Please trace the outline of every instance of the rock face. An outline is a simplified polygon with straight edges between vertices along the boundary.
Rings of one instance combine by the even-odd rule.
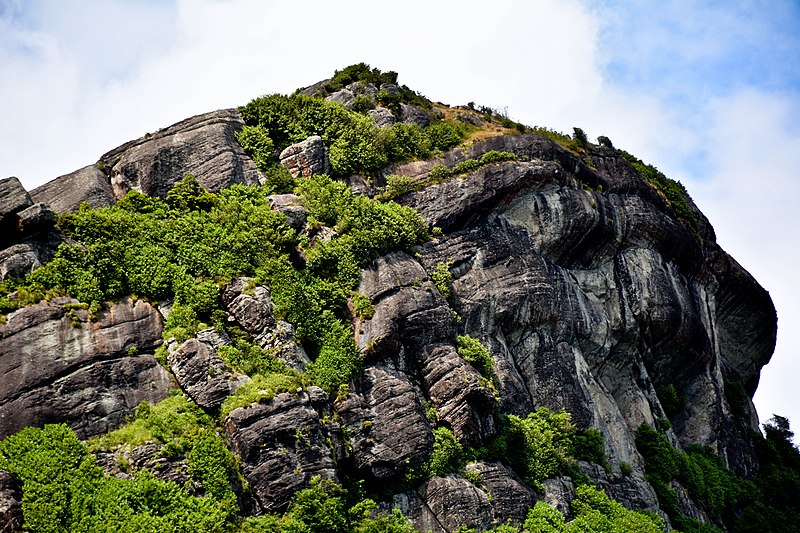
[[[112,205],[116,199],[108,178],[99,168],[97,164],[93,164],[68,174],[59,177],[35,189],[31,193],[32,201],[48,203],[55,212],[60,213],[74,212],[83,202],[87,202],[91,207],[95,208]]]
[[[147,195],[164,197],[174,184],[181,180],[187,173],[193,174],[204,188],[211,191],[217,191],[234,183],[257,184],[261,176],[252,160],[246,155],[233,135],[243,127],[242,119],[237,109],[227,109],[195,116],[137,140],[125,144],[103,155],[100,160],[103,171],[109,178],[115,197],[120,198],[131,190],[137,190]]]
[[[142,301],[122,300],[102,312],[96,321],[90,321],[86,310],[69,308],[78,302],[68,299],[58,299],[21,309],[8,315],[7,323],[0,325],[0,437],[5,437],[29,425],[39,426],[51,422],[66,422],[83,438],[107,432],[124,422],[129,413],[142,401],[156,402],[166,397],[172,384],[169,374],[153,359],[152,350],[160,344],[161,320],[154,308]]]
[[[328,435],[307,393],[296,395],[284,393],[277,395],[269,402],[236,409],[229,414],[223,425],[232,449],[243,461],[243,471],[260,512],[274,512],[284,510],[295,492],[307,486],[313,476],[318,475],[325,479],[337,479],[333,452],[327,441]]]
[[[22,514],[22,492],[20,487],[13,475],[6,471],[0,469],[0,533],[16,533],[22,530],[23,517]]]
[[[168,363],[180,386],[195,403],[208,410],[218,408],[227,396],[231,394],[240,386],[250,380],[245,376],[236,374],[230,370],[216,353],[212,346],[197,339],[189,339],[168,356]]]

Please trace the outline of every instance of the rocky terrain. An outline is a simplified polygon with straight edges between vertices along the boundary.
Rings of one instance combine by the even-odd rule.
[[[357,479],[382,490],[382,506],[399,508],[420,531],[451,532],[463,525],[481,531],[506,522],[522,523],[536,501],[545,501],[568,514],[576,480],[563,473],[530,487],[515,470],[499,461],[475,461],[465,468],[401,486],[406,467],[424,462],[434,449],[434,428],[448,427],[461,445],[479,448],[501,432],[501,414],[524,416],[538,408],[565,409],[578,429],[594,428],[602,435],[607,465],[578,461],[576,469],[626,507],[664,514],[654,489],[645,479],[645,463],[635,441],[641,424],[661,429],[673,446],[706,445],[732,470],[745,477],[759,470],[751,433],[760,429],[751,398],[775,345],[776,314],[768,293],[716,243],[711,225],[687,197],[694,225],[680,219],[671,203],[612,147],[589,144],[578,154],[535,132],[491,137],[420,160],[390,164],[370,180],[358,172],[341,178],[356,191],[373,197],[398,174],[417,184],[393,199],[418,211],[435,235],[427,242],[380,256],[362,270],[356,291],[370,299],[374,312],[349,317],[362,361],[361,375],[336,393],[309,384],[233,410],[221,417],[219,432],[239,459],[247,490],[238,495],[242,511],[254,515],[285,511],[295,493],[317,476],[339,482]],[[225,363],[218,350],[234,341],[210,328],[183,342],[166,339],[164,367],[155,360],[170,304],[125,298],[93,315],[76,300],[60,296],[10,312],[0,327],[0,439],[27,427],[64,421],[82,439],[102,435],[124,423],[141,401],[156,403],[177,386],[207,413],[218,414],[225,399],[252,379]],[[55,213],[73,212],[85,201],[92,207],[110,206],[132,190],[161,198],[189,172],[212,193],[234,184],[259,184],[265,176],[234,138],[245,122],[237,109],[227,109],[194,117],[105,153],[93,164],[26,193],[16,178],[0,179],[0,278],[21,277],[49,260],[65,237],[55,224]],[[301,371],[312,360],[295,338],[294,325],[276,315],[269,288],[240,277],[221,289],[221,303],[229,321],[292,368]],[[298,178],[331,171],[329,148],[318,135],[280,150],[279,159]],[[402,121],[424,127],[439,118],[437,112],[403,103],[398,112],[380,106],[368,112],[380,128]],[[19,528],[19,488],[7,472],[0,475],[0,532]],[[457,339],[462,334],[480,340],[492,357],[494,384],[460,354]],[[429,180],[432,169],[478,159],[494,150],[513,154],[513,160],[494,162],[444,180]],[[300,232],[306,231],[306,211],[297,195],[275,194],[270,202]],[[327,95],[328,100],[352,107],[359,94],[374,94],[359,84]],[[699,504],[676,487],[683,513],[712,523]],[[664,390],[681,391],[678,409],[665,405]],[[142,466],[156,452],[143,449]],[[731,390],[744,390],[744,399],[731,396]],[[306,90],[311,96],[321,91],[319,84]],[[450,279],[443,287],[436,270]]]

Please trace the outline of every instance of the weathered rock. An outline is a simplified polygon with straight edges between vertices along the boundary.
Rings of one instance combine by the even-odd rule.
[[[188,339],[176,350],[170,353],[168,357],[168,363],[181,387],[193,401],[205,409],[210,410],[218,407],[222,404],[226,397],[233,393],[238,387],[249,381],[247,377],[230,370],[210,346],[196,339]]]
[[[22,530],[23,519],[22,506],[22,493],[20,485],[14,476],[9,472],[4,470],[0,470],[0,533],[16,533]]]
[[[397,122],[397,119],[392,112],[388,109],[380,106],[367,112],[368,114],[373,120],[378,127],[387,127],[391,126]]]
[[[183,455],[167,457],[164,452],[165,445],[153,442],[149,442],[131,449],[127,445],[113,451],[99,451],[94,453],[97,462],[106,475],[118,477],[122,479],[134,479],[137,472],[145,468],[162,480],[175,482],[181,486],[188,487],[192,493],[196,493],[198,488],[193,481],[187,464]]]
[[[633,472],[628,475],[612,474],[599,465],[581,461],[579,465],[582,472],[588,476],[594,486],[604,490],[609,497],[617,501],[629,509],[660,513],[657,496],[653,488],[643,477],[639,472]]]
[[[565,516],[569,516],[571,512],[571,503],[574,498],[574,485],[571,479],[567,477],[556,477],[547,479],[542,482],[543,488],[543,494],[542,501],[555,508]]]
[[[378,88],[374,84],[370,83],[366,83],[362,81],[359,81],[348,84],[345,88],[351,91],[356,95],[374,96],[378,93]]]
[[[487,494],[462,477],[454,474],[449,474],[445,476],[435,476],[421,486],[418,490],[420,498],[434,515],[438,524],[447,532],[452,532],[463,526],[481,531],[488,529],[492,526],[493,516],[493,510],[492,505]]]
[[[404,374],[377,367],[367,367],[357,387],[357,391],[344,400],[335,402],[336,411],[342,418],[351,447],[354,466],[375,478],[390,477],[409,464],[419,463],[431,452],[433,444],[431,428],[425,417],[422,392],[411,384]]]
[[[422,128],[428,127],[434,119],[433,115],[418,107],[408,104],[402,103],[400,104],[401,112],[401,118],[402,122],[414,124]]]
[[[333,453],[327,442],[328,436],[306,394],[296,395],[281,392],[268,402],[235,409],[226,418],[223,423],[224,430],[233,450],[242,460],[244,474],[260,512],[278,512],[284,510],[296,491],[306,487],[313,476],[318,475],[325,479],[337,479]]]
[[[83,202],[87,202],[91,207],[96,208],[112,205],[116,200],[108,178],[99,168],[97,164],[93,164],[68,174],[60,176],[38,187],[31,192],[31,196],[34,202],[40,202],[47,203],[57,213],[67,213],[76,211]]]
[[[351,90],[347,89],[342,89],[338,91],[333,93],[325,98],[326,101],[332,102],[339,103],[343,105],[348,108],[351,108],[355,100],[355,95]]]
[[[359,324],[357,341],[369,360],[388,360],[391,365],[408,375],[418,376],[440,419],[451,427],[459,439],[475,442],[494,434],[496,430],[493,414],[496,406],[494,395],[478,372],[458,355],[455,348],[455,319],[447,304],[420,265],[405,253],[395,252],[380,258],[362,273],[362,280],[358,290],[373,302],[375,310],[373,317]]]
[[[394,495],[391,502],[391,507],[399,509],[402,513],[410,519],[416,530],[428,533],[447,533],[447,531],[439,521],[437,517],[424,501],[420,497],[417,492],[413,490]]]
[[[24,308],[8,315],[7,323],[0,325],[0,437],[9,435],[29,425],[40,426],[46,423],[66,422],[83,438],[106,432],[123,423],[130,412],[142,401],[156,402],[166,397],[172,384],[169,374],[157,363],[151,353],[159,345],[162,328],[160,317],[153,307],[143,301],[123,300],[102,311],[97,321],[88,321],[87,311],[64,308],[78,302],[68,299],[60,299]]]
[[[108,175],[115,197],[120,198],[133,189],[152,196],[165,197],[169,190],[188,173],[193,174],[205,189],[215,192],[234,183],[249,184],[258,184],[261,176],[254,163],[244,152],[234,135],[244,124],[237,109],[225,109],[192,117],[139,139],[125,144],[103,155],[100,159],[104,172]]]
[[[36,249],[28,243],[23,244],[16,244],[0,251],[0,280],[10,277],[17,278],[22,278],[32,270],[41,265],[40,259]]]
[[[400,89],[396,84],[390,83],[382,83],[379,88],[379,91],[385,92],[388,96],[393,98],[397,98],[401,97],[401,93]]]
[[[328,148],[324,145],[321,136],[314,135],[298,143],[292,145],[283,150],[279,156],[281,164],[288,167],[293,176],[297,178],[301,177],[306,178],[310,177],[314,174],[326,174],[330,173],[330,165],[328,153]]]
[[[466,469],[477,471],[481,478],[480,486],[488,494],[493,510],[494,521],[498,523],[506,523],[510,521],[520,524],[524,522],[529,509],[535,505],[536,499],[534,492],[511,470],[500,463],[477,462],[468,465]]]
[[[24,209],[18,213],[19,220],[18,225],[21,232],[28,234],[48,229],[53,226],[55,219],[55,214],[48,204],[44,203],[37,203]]]
[[[223,291],[222,299],[230,315],[250,334],[262,348],[272,351],[276,357],[282,360],[294,369],[302,370],[310,361],[302,346],[298,343],[293,326],[286,321],[276,320],[273,314],[274,305],[266,287],[260,286],[249,288],[251,281],[246,278],[239,278]]]
[[[10,177],[0,180],[0,223],[4,222],[7,218],[33,204],[30,196],[17,177]]]
[[[300,233],[305,228],[307,216],[307,212],[305,208],[302,204],[302,200],[296,195],[292,194],[276,194],[268,197],[269,202],[272,209],[286,215],[288,225]]]

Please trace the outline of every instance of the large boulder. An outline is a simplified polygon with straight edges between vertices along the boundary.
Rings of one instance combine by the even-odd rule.
[[[205,409],[210,410],[218,408],[229,395],[250,379],[245,376],[233,372],[216,353],[212,346],[197,339],[193,338],[187,340],[179,347],[168,355],[168,363],[181,387],[193,401]]]
[[[116,199],[107,175],[100,170],[98,164],[92,164],[71,173],[60,176],[38,187],[31,192],[32,201],[48,203],[55,213],[67,213],[76,211],[84,201],[91,207],[96,208],[112,205]]]
[[[192,117],[139,139],[125,144],[103,155],[98,163],[109,178],[115,197],[120,198],[134,189],[151,196],[165,197],[169,190],[188,173],[193,174],[204,188],[213,192],[237,183],[250,185],[259,183],[261,176],[254,163],[245,153],[235,137],[235,133],[243,128],[244,123],[238,109],[225,109]]]
[[[23,519],[22,508],[22,493],[20,485],[15,477],[7,471],[0,470],[0,533],[16,533],[22,530]]]
[[[166,397],[172,384],[169,373],[156,362],[152,354],[161,341],[162,322],[156,310],[146,302],[127,299],[112,304],[95,320],[89,320],[88,314],[75,300],[62,298],[20,309],[8,315],[6,324],[0,324],[0,439],[27,426],[40,426],[46,423],[66,422],[83,439],[106,432],[122,424],[141,401],[156,402]]]

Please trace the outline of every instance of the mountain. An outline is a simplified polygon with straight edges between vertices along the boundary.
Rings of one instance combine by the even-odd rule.
[[[123,529],[238,531],[520,531],[624,530],[748,531],[770,526],[774,531],[796,528],[797,504],[781,500],[781,493],[800,484],[800,465],[787,420],[776,417],[761,435],[752,397],[775,346],[777,316],[768,292],[715,242],[714,230],[682,186],[601,136],[594,145],[578,127],[571,136],[517,123],[491,108],[434,103],[397,82],[397,74],[357,64],[292,95],[265,95],[244,106],[193,117],[102,154],[96,162],[27,193],[15,177],[0,181],[0,438],[0,531],[102,528],[117,516]]]

